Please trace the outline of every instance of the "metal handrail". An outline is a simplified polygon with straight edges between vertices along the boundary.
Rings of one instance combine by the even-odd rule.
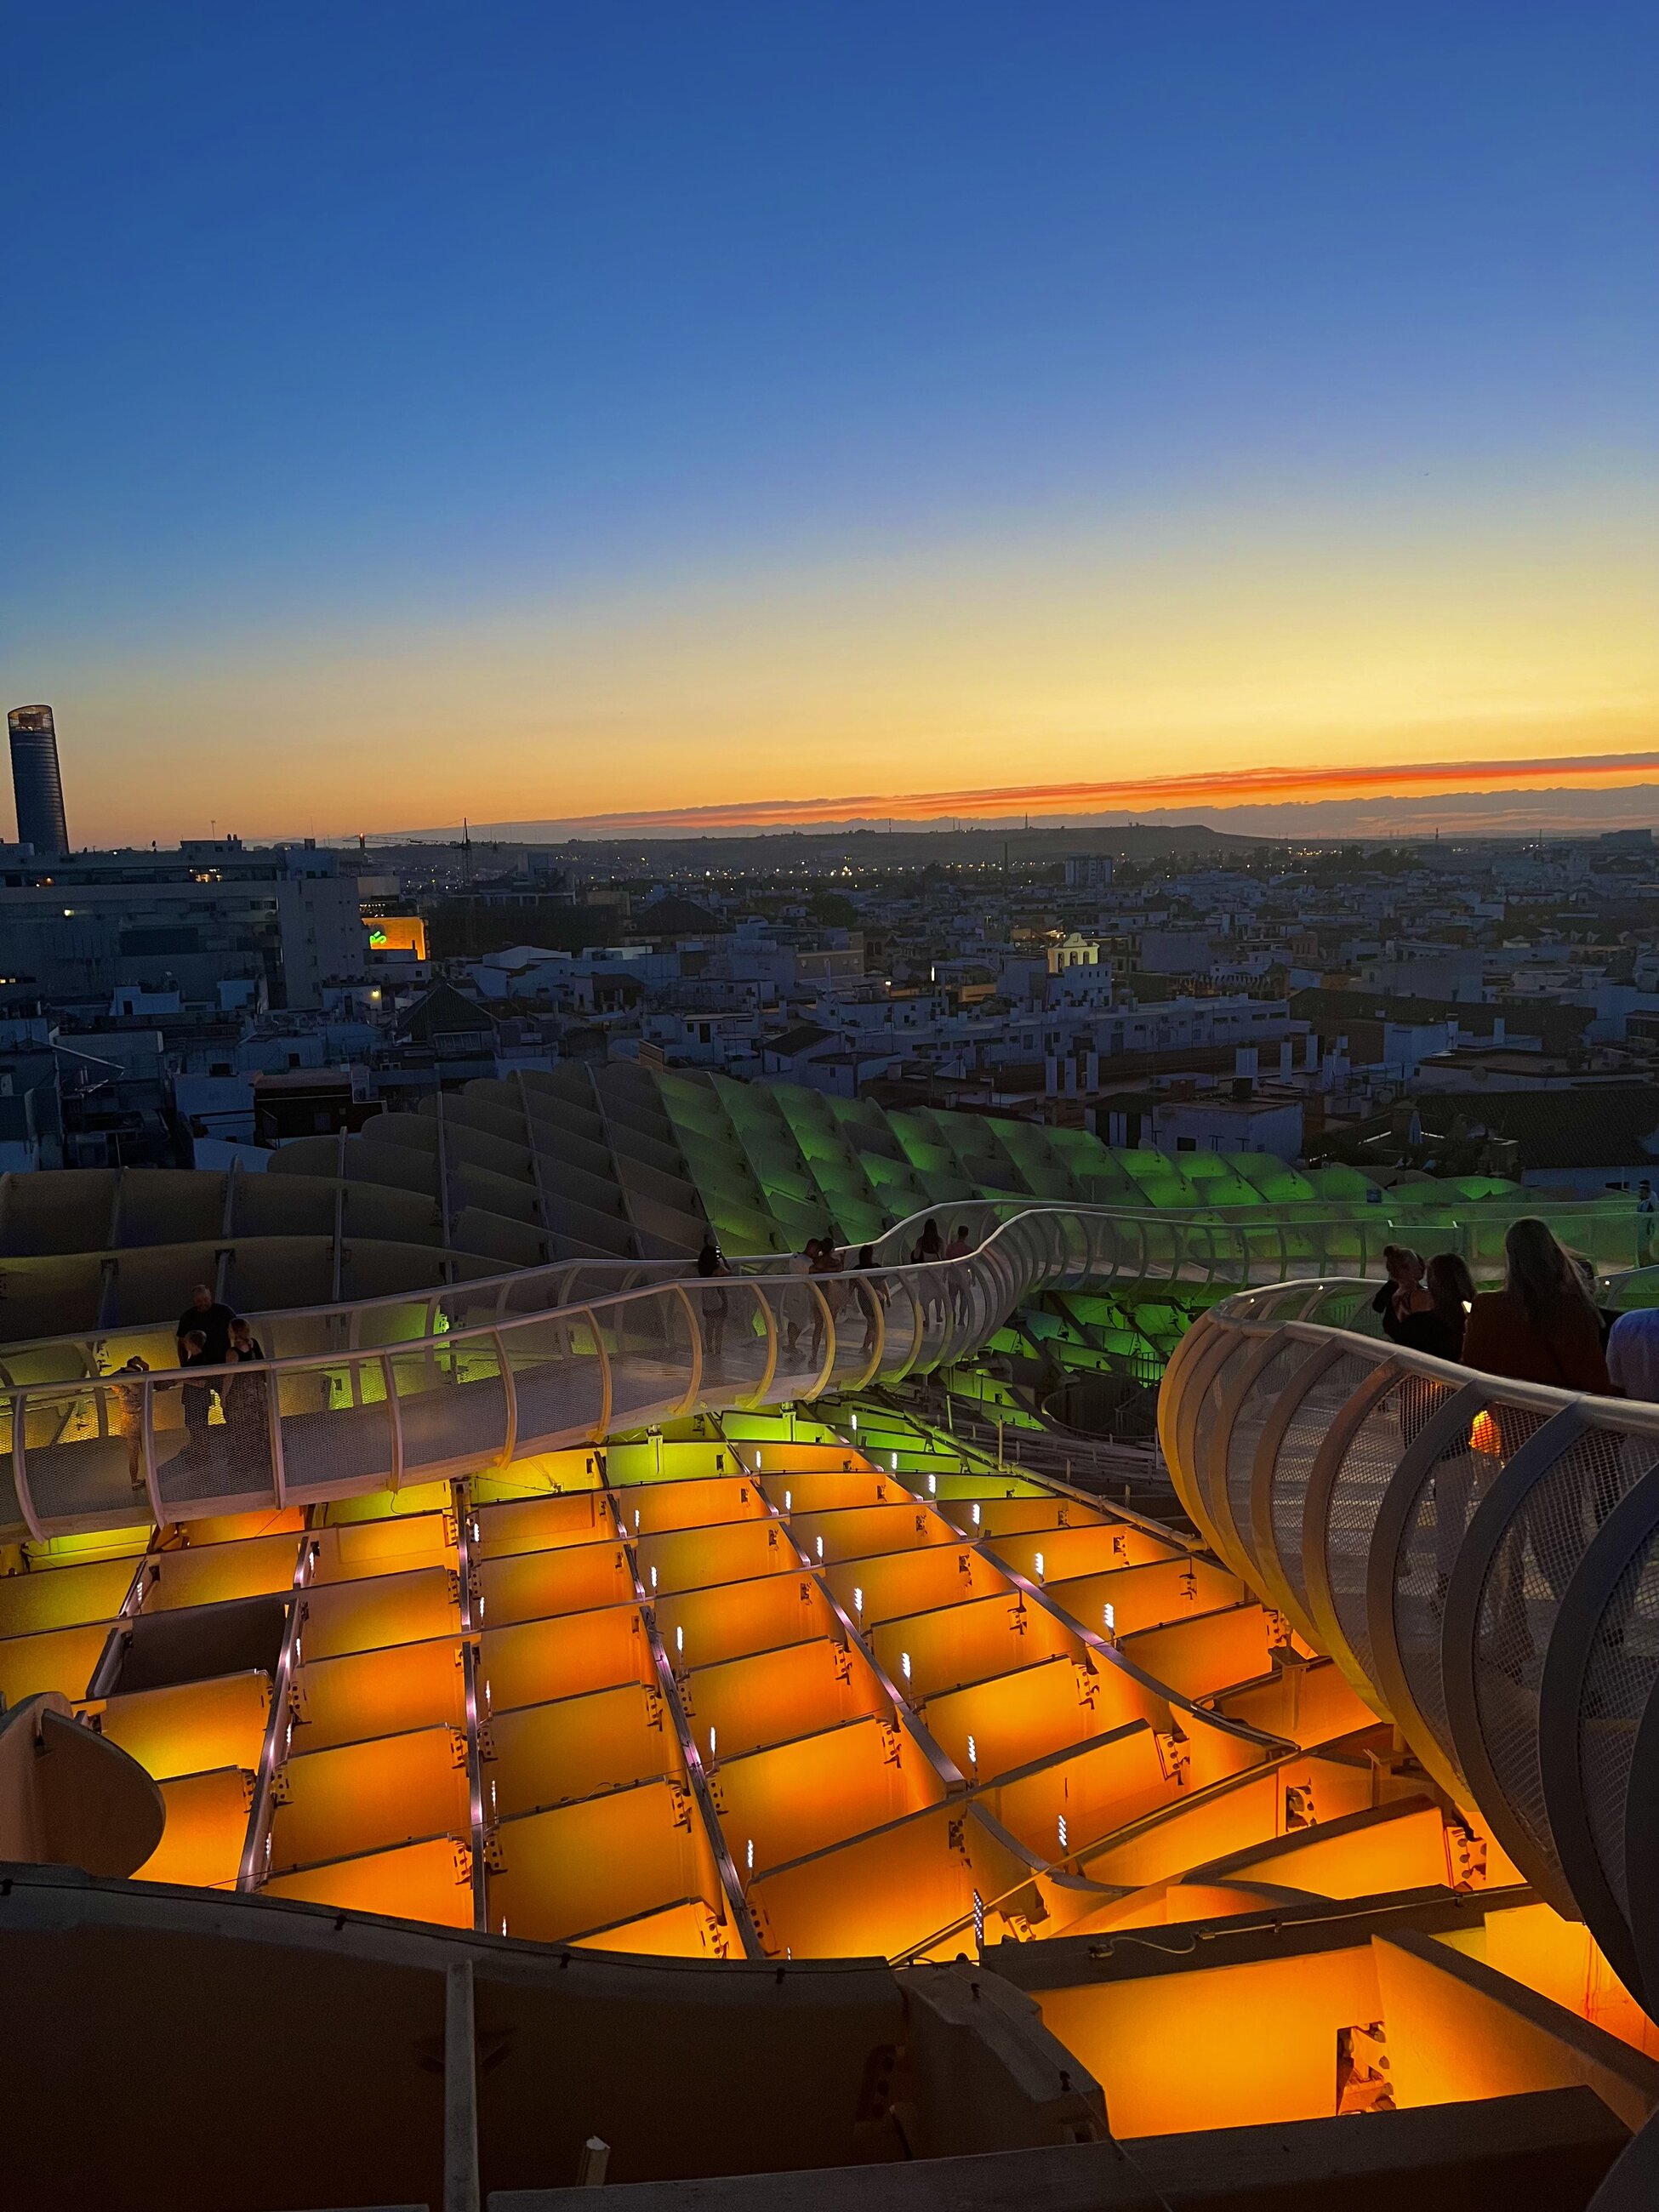
[[[1659,1791],[1659,1405],[1498,1377],[1401,1347],[1352,1326],[1374,1285],[1346,1281],[1248,1294],[1218,1304],[1189,1331],[1171,1363],[1160,1408],[1160,1437],[1182,1504],[1218,1554],[1338,1663],[1367,1705],[1394,1723],[1436,1784],[1479,1819],[1525,1878],[1565,1914],[1582,1916],[1638,2001],[1659,2002],[1659,1930],[1650,1919],[1645,1964],[1628,1869],[1647,1864]]]
[[[1075,1206],[1037,1201],[968,1200],[920,1210],[872,1243],[878,1265],[901,1266],[930,1222],[945,1230],[968,1226],[976,1249],[1013,1221],[1054,1219],[1109,1225],[1113,1243],[1094,1243],[1095,1266],[1077,1287],[1158,1286],[1189,1291],[1231,1290],[1243,1283],[1328,1276],[1336,1269],[1377,1264],[1384,1244],[1414,1236],[1447,1240],[1480,1275],[1498,1271],[1503,1235],[1522,1200],[1414,1200],[1414,1185],[1406,1203],[1391,1193],[1376,1202],[1204,1209]],[[361,1349],[377,1317],[407,1316],[416,1322],[406,1338],[375,1337],[377,1344],[418,1341],[442,1329],[522,1311],[543,1312],[661,1283],[697,1281],[696,1261],[572,1259],[452,1284],[302,1307],[260,1310],[248,1315],[258,1334],[291,1340],[298,1352]],[[103,1372],[102,1362],[153,1348],[173,1334],[164,1322],[20,1340],[0,1349],[0,1381],[68,1381]],[[1627,1272],[1651,1226],[1630,1200],[1542,1207],[1565,1241],[1592,1246],[1591,1258]],[[726,1263],[733,1277],[773,1279],[790,1273],[794,1255],[768,1253],[732,1258]],[[844,1259],[866,1248],[842,1246]]]

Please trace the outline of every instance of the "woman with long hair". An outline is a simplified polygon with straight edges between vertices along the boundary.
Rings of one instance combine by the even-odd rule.
[[[1505,1237],[1504,1288],[1474,1297],[1462,1346],[1462,1364],[1496,1376],[1606,1395],[1610,1390],[1598,1316],[1577,1263],[1541,1218],[1523,1216],[1512,1223]]]
[[[1404,1347],[1455,1363],[1462,1358],[1468,1314],[1475,1296],[1474,1285],[1465,1261],[1455,1252],[1438,1253],[1428,1261],[1422,1283],[1396,1302],[1394,1339]]]

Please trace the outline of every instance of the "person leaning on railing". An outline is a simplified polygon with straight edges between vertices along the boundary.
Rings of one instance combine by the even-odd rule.
[[[1605,1395],[1611,1389],[1596,1309],[1574,1260],[1540,1218],[1524,1216],[1511,1224],[1504,1238],[1505,1279],[1502,1289],[1474,1297],[1462,1346],[1462,1364],[1495,1376]]]

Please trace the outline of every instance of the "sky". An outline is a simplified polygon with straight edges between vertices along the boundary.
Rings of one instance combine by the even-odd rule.
[[[9,340],[0,361],[0,664],[9,702],[54,705],[76,842],[359,832],[533,819],[852,813],[1165,808],[1192,819],[1243,800],[1293,804],[1452,788],[1403,772],[1455,765],[1469,789],[1536,793],[1572,780],[1526,764],[1633,757],[1627,782],[1659,788],[1659,210],[1652,106],[1659,13],[1626,0],[866,0],[334,1],[271,9],[60,3],[10,27],[5,177]]]

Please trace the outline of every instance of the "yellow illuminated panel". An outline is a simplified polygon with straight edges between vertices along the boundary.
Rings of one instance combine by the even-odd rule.
[[[136,1563],[131,1558],[0,1577],[0,1638],[10,1638],[111,1619],[118,1613],[133,1583]]]
[[[594,1492],[574,1496],[541,1498],[477,1508],[472,1516],[471,1551],[475,1561],[507,1554],[548,1551],[611,1537],[617,1534],[610,1497]]]
[[[143,1610],[150,1613],[262,1595],[287,1594],[292,1588],[299,1552],[299,1538],[289,1533],[165,1552],[151,1558]]]
[[[161,1781],[218,1768],[258,1769],[272,1692],[269,1678],[261,1672],[246,1672],[203,1681],[118,1696],[93,1709],[100,1731]]]
[[[319,1583],[407,1571],[418,1568],[457,1566],[457,1540],[453,1515],[440,1513],[392,1518],[327,1528],[315,1533],[311,1540],[313,1583]]]
[[[110,1623],[102,1622],[86,1626],[47,1632],[0,1641],[0,1696],[9,1706],[36,1692],[54,1691],[75,1701],[84,1696],[110,1636]]]
[[[460,1619],[457,1577],[445,1569],[428,1569],[309,1589],[303,1599],[302,1656],[310,1660],[459,1633]]]

